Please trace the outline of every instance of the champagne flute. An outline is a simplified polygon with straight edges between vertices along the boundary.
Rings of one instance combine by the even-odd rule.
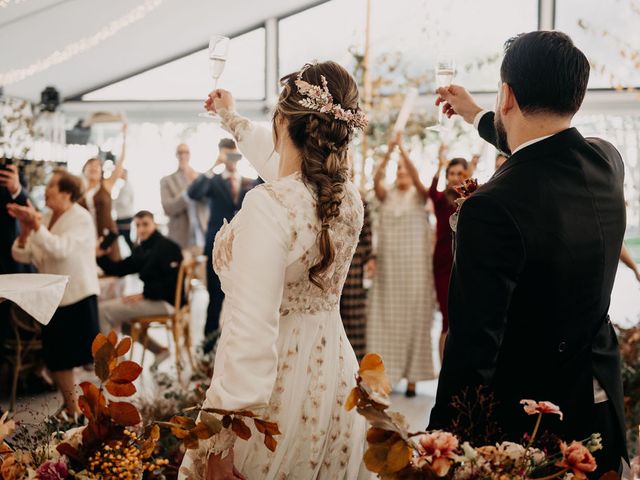
[[[449,53],[444,53],[439,55],[437,59],[435,72],[436,76],[436,83],[438,88],[451,86],[455,75],[455,61],[453,55]],[[443,110],[444,104],[442,104],[438,110],[438,120],[437,124],[428,128],[428,130],[439,132],[447,130],[444,124],[444,117]]]
[[[208,52],[210,71],[211,76],[214,80],[214,90],[217,89],[218,81],[224,70],[226,63],[230,39],[224,35],[215,34],[210,37]],[[201,117],[212,118],[217,116],[211,112],[205,112],[197,115]]]

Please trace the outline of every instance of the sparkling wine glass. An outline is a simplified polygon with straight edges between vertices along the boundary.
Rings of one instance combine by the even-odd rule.
[[[435,70],[437,87],[447,87],[452,84],[455,74],[455,61],[453,55],[449,53],[444,53],[438,56]],[[441,104],[438,110],[438,120],[437,124],[428,128],[428,130],[439,132],[447,130],[444,124],[444,117],[443,110],[444,104]]]
[[[208,52],[210,71],[211,76],[214,80],[214,90],[217,89],[218,81],[224,70],[226,63],[230,39],[226,36],[215,34],[210,37]],[[211,112],[200,113],[198,116],[209,118],[216,117],[216,115]]]

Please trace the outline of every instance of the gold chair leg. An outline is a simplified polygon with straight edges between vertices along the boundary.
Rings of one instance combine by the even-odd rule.
[[[184,325],[183,334],[184,338],[185,348],[187,352],[187,356],[190,366],[193,372],[195,370],[195,366],[192,353],[192,346],[190,328],[190,324],[188,320]]]
[[[16,344],[16,354],[14,366],[14,370],[12,382],[12,386],[10,403],[9,410],[13,411],[15,407],[17,396],[17,386],[19,377],[22,367],[22,343],[18,329],[14,324],[14,332]]]
[[[180,345],[180,335],[178,322],[174,318],[171,323],[171,329],[173,334],[174,350],[175,348],[176,366],[178,379],[180,380],[181,372],[182,369],[181,364],[182,363]]]
[[[140,365],[143,367],[146,354],[148,346],[148,328],[143,328],[142,331],[143,345],[143,349],[141,361]]]

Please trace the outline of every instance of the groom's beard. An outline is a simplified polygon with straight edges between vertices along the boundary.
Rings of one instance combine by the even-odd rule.
[[[499,112],[497,112],[494,120],[494,124],[496,131],[496,138],[497,148],[508,156],[511,154],[508,143],[506,130],[503,123]]]

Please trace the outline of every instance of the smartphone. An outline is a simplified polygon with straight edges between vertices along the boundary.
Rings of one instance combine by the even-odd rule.
[[[7,166],[13,164],[13,159],[11,158],[0,158],[0,169],[3,170],[8,170]]]
[[[103,250],[107,250],[117,239],[119,234],[109,231],[103,239],[100,245],[100,249]]]
[[[227,153],[226,156],[226,160],[232,162],[237,162],[242,159],[242,154],[238,153]]]

